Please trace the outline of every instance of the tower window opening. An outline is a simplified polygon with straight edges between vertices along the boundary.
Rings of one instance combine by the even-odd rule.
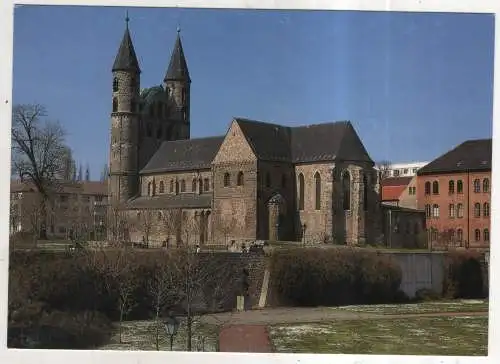
[[[114,77],[113,82],[113,92],[117,92],[119,88],[119,82],[117,77]]]

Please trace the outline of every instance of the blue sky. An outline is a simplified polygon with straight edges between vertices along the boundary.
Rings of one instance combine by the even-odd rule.
[[[290,125],[342,120],[351,120],[373,159],[400,162],[431,160],[467,139],[492,137],[492,119],[494,19],[492,15],[301,11],[279,11],[131,8],[129,12],[131,33],[142,71],[141,88],[161,84],[166,70],[179,24],[192,82],[191,114],[192,138],[224,134],[233,115]],[[112,81],[111,67],[124,31],[126,8],[97,7],[23,6],[15,9],[14,32],[14,103],[41,103],[47,107],[50,117],[63,123],[68,132],[68,142],[74,151],[77,161],[90,164],[92,177],[97,179],[108,156]]]

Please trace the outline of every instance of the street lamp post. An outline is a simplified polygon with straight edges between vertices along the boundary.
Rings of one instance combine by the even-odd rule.
[[[180,324],[177,318],[172,314],[171,313],[164,323],[167,335],[169,335],[170,339],[170,351],[174,350],[173,349],[173,341],[174,337],[177,333]]]

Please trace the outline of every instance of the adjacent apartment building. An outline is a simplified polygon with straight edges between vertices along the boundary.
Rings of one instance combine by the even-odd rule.
[[[107,199],[107,182],[81,181],[77,182],[61,182],[58,187],[58,191],[52,197],[47,216],[47,237],[65,239],[71,238],[85,230],[86,238],[92,240],[96,239],[100,236],[104,237]],[[37,231],[41,225],[42,214],[40,207],[40,196],[34,186],[28,183],[15,180],[11,181],[9,230],[11,235],[16,233]]]
[[[387,177],[412,177],[417,175],[417,171],[421,168],[428,164],[430,162],[412,162],[408,163],[398,163],[392,164],[388,167],[387,172]]]
[[[417,203],[419,208],[425,210],[429,242],[435,246],[440,245],[479,248],[489,247],[490,237],[491,165],[492,161],[492,139],[482,139],[466,141],[428,164],[417,172]]]

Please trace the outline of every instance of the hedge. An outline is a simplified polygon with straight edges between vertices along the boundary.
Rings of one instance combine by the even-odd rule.
[[[375,252],[368,252],[345,249],[308,249],[293,248],[284,250],[276,250],[271,257],[271,266],[272,288],[276,304],[303,306],[364,304],[386,303],[400,301],[404,295],[399,289],[401,282],[401,272],[399,266],[386,257],[379,255]]]
[[[484,274],[482,266],[482,252],[468,250],[466,251],[456,251],[450,252],[446,255],[443,291],[444,296],[448,298],[485,298],[488,294],[484,288]]]

